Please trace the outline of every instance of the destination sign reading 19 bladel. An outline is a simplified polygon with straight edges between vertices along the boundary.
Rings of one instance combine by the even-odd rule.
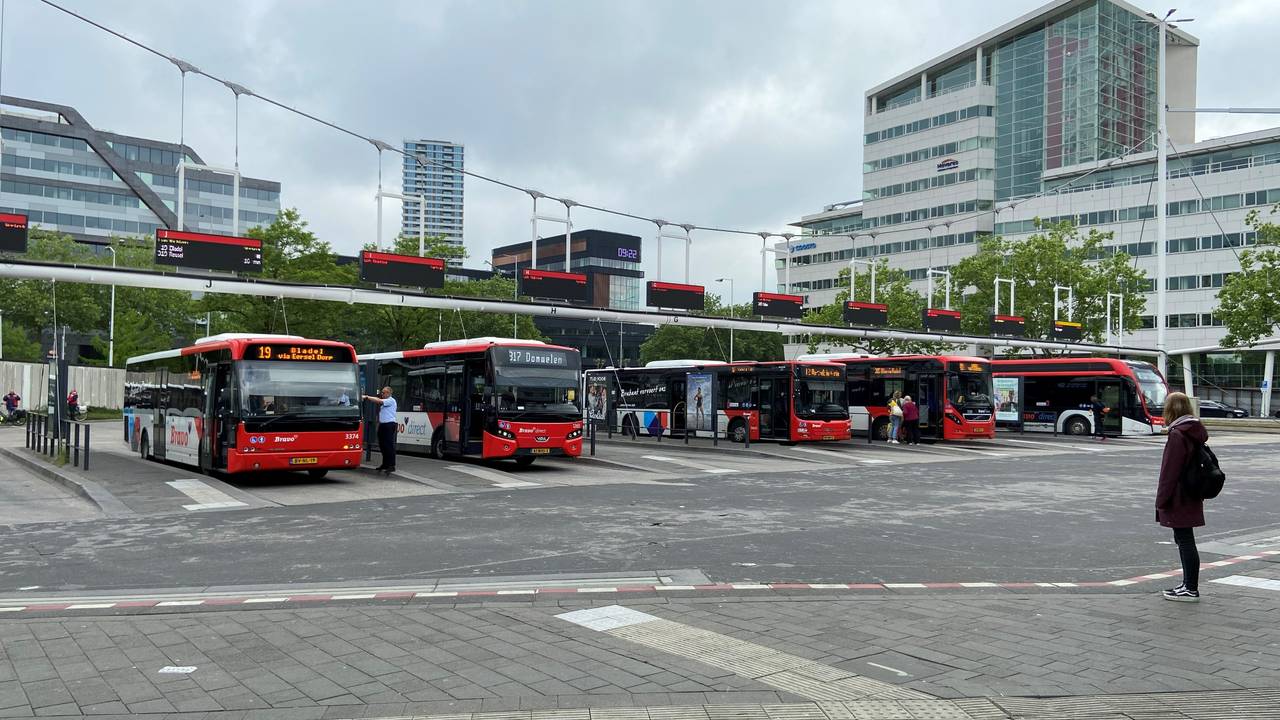
[[[249,360],[290,362],[288,361],[320,363],[344,363],[354,361],[348,348],[337,346],[315,346],[275,343],[252,345],[247,348],[244,357]]]
[[[162,265],[234,272],[262,272],[262,241],[252,238],[229,236],[163,229],[158,229],[156,233],[155,252],[155,263]]]

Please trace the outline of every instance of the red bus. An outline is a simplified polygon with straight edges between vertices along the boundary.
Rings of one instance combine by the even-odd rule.
[[[989,362],[985,358],[963,356],[935,355],[874,356],[858,354],[803,355],[800,359],[824,359],[844,364],[847,372],[849,410],[853,430],[874,433],[873,437],[887,441],[891,425],[888,401],[895,391],[911,397],[920,408],[920,433],[922,438],[949,440],[965,438],[994,438],[995,428],[992,379]]]
[[[992,366],[1000,401],[1001,421],[1016,424],[1020,420],[1025,430],[1056,432],[1077,435],[1096,433],[1090,399],[1094,394],[1111,412],[1103,415],[1101,433],[1113,435],[1148,435],[1160,432],[1163,426],[1162,412],[1168,388],[1165,380],[1151,364],[1139,361],[1085,357],[1064,357],[1060,358],[994,360]]]
[[[199,339],[193,346],[147,354],[126,360],[124,403],[125,432],[131,449],[144,458],[175,462],[198,467],[205,472],[235,473],[277,470],[306,470],[314,477],[323,477],[330,469],[359,467],[361,460],[361,418],[357,359],[353,348],[346,343],[282,335],[226,334]]]
[[[580,456],[582,451],[582,412],[579,398],[581,375],[579,350],[532,341],[486,337],[426,344],[422,349],[359,355],[369,393],[389,385],[399,405],[399,446],[426,450],[433,457],[476,455],[485,458],[512,458],[520,465],[529,465],[539,456]]]
[[[711,436],[710,412],[716,412],[715,435],[737,441],[771,439],[787,442],[847,440],[850,436],[845,396],[844,367],[830,362],[725,362],[701,360],[654,361],[641,368],[589,370],[585,374],[589,391],[595,385],[608,386],[608,407],[600,416],[607,417],[624,433],[657,436]],[[714,385],[715,406],[690,383],[708,377]],[[698,404],[705,398],[705,412],[698,412]],[[699,427],[687,427],[691,415]]]

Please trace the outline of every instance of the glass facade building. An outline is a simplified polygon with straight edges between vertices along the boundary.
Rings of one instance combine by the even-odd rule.
[[[460,246],[464,245],[464,176],[462,172],[465,166],[464,146],[458,143],[430,140],[405,140],[403,147],[408,156],[403,158],[403,194],[412,199],[404,200],[402,207],[402,235],[417,236],[423,227],[427,237],[442,237],[450,244]],[[451,265],[460,265],[462,260],[450,260]]]

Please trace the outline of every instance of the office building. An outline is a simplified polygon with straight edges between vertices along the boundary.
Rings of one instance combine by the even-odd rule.
[[[31,226],[63,232],[85,242],[102,243],[111,236],[130,235],[152,236],[158,228],[177,229],[178,173],[179,158],[184,156],[190,164],[206,164],[193,149],[172,143],[117,134],[96,129],[76,109],[63,105],[5,96],[0,121],[4,152],[0,169],[0,211],[27,214]],[[240,180],[238,229],[233,221],[233,175],[188,167],[185,172],[184,226],[187,230],[220,234],[244,233],[249,227],[273,223],[280,210],[280,183],[244,177]]]
[[[622,310],[639,310],[643,308],[643,275],[640,237],[607,231],[589,229],[572,232],[569,271],[586,274],[591,288],[591,306]],[[604,322],[552,317],[534,317],[536,326],[555,343],[579,349],[583,356],[583,366],[588,368],[639,364],[639,347],[654,331],[653,326],[630,323]],[[532,266],[544,270],[565,271],[565,238],[564,234],[538,240],[536,267],[533,263],[530,241],[499,247],[492,251],[492,265],[496,271],[512,275]]]
[[[866,91],[862,201],[836,203],[796,222],[805,236],[792,239],[791,284],[813,304],[831,303],[836,294],[835,277],[854,254],[861,259],[881,257],[909,273],[923,292],[929,268],[944,270],[975,251],[978,238],[992,233],[1017,240],[1035,232],[1035,220],[1072,220],[1082,228],[1114,233],[1106,251],[1125,250],[1152,280],[1140,328],[1126,328],[1125,343],[1155,347],[1155,150],[1158,29],[1144,12],[1120,0],[1057,0]],[[1244,218],[1252,210],[1280,201],[1280,128],[1196,142],[1194,113],[1168,114],[1170,149],[1168,193],[1167,347],[1213,346],[1225,333],[1214,314],[1217,290],[1226,276],[1239,268],[1236,252],[1254,241]],[[1196,105],[1198,39],[1175,28],[1166,38],[1168,107],[1190,108]]]
[[[403,185],[402,194],[406,196],[402,206],[402,235],[416,236],[425,229],[426,237],[442,237],[451,245],[464,246],[464,146],[458,143],[430,140],[406,140],[402,146],[407,154],[403,159]],[[451,260],[450,265],[461,265],[461,260]]]

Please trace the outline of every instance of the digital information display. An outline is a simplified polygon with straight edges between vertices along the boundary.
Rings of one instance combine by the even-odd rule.
[[[28,220],[27,216],[19,214],[0,213],[0,252],[15,252],[22,253],[26,252],[28,243]]]
[[[754,292],[753,297],[753,315],[799,319],[803,316],[803,296],[763,292]]]
[[[590,286],[586,274],[538,270],[527,268],[521,270],[518,294],[536,298],[558,299],[581,304],[589,304],[591,300]]]
[[[333,346],[313,346],[276,343],[274,344],[258,344],[247,347],[244,356],[245,360],[266,361],[288,361],[322,363],[349,363],[354,361],[349,348]]]
[[[997,335],[1019,337],[1025,337],[1026,333],[1025,326],[1025,318],[1020,316],[1016,316],[992,314],[990,324],[990,331],[992,335]]]
[[[234,272],[249,272],[254,273],[262,271],[262,244],[260,240],[250,238],[158,229],[156,233],[155,252],[155,263],[162,265]]]
[[[672,283],[657,281],[648,281],[646,295],[646,304],[652,307],[663,308],[669,308],[700,311],[705,309],[705,290],[703,286]]]
[[[577,369],[580,365],[580,356],[577,352],[554,348],[518,347],[497,347],[493,349],[495,364],[502,366],[558,368]]]
[[[925,330],[950,333],[961,333],[961,313],[957,311],[944,309],[929,308],[922,311],[922,322]]]
[[[1052,339],[1056,340],[1073,342],[1080,341],[1083,336],[1081,323],[1066,321],[1055,321],[1052,331]]]
[[[370,251],[362,251],[360,258],[360,280],[368,282],[432,289],[443,288],[446,262],[442,259],[426,257],[410,256]]]
[[[845,373],[839,368],[819,366],[799,365],[797,368],[797,377],[804,378],[839,379],[843,378]]]
[[[884,304],[847,301],[844,308],[843,317],[846,323],[856,325],[881,327],[888,324],[888,307]]]

